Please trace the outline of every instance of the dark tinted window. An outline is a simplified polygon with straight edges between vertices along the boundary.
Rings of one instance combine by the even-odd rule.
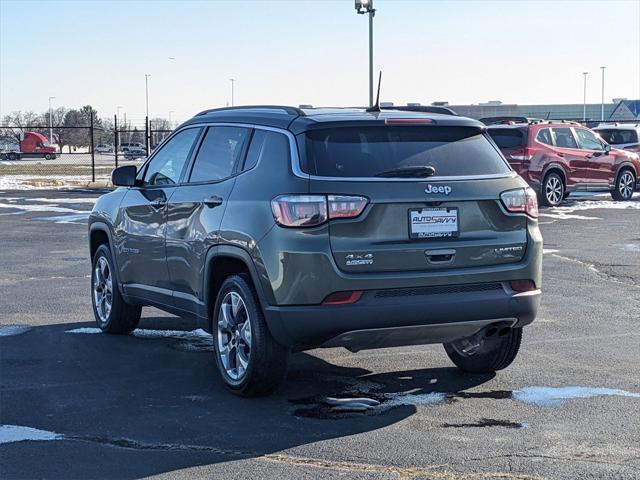
[[[178,183],[182,171],[195,140],[198,136],[200,132],[201,128],[188,128],[178,133],[169,140],[158,152],[151,160],[145,172],[144,181],[145,185],[169,185]]]
[[[550,129],[546,128],[540,130],[539,131],[536,138],[540,142],[547,145],[553,145],[552,135],[551,134]]]
[[[267,162],[268,165],[275,166],[279,164],[289,164],[290,154],[290,150],[288,138],[283,134],[265,130],[256,129],[253,135],[244,166],[244,170],[248,170],[252,168],[260,162]]]
[[[639,142],[637,133],[635,130],[627,129],[604,129],[602,130],[597,130],[597,133],[608,143],[614,145],[618,144],[637,143]]]
[[[434,166],[436,176],[482,175],[508,172],[509,168],[501,156],[486,137],[476,127],[384,127],[350,127],[316,130],[306,132],[305,150],[307,158],[303,160],[302,165],[309,173],[329,177],[373,177],[380,173],[400,168],[419,166]]]
[[[248,137],[249,129],[240,127],[225,127],[210,127],[207,132],[198,151],[190,177],[191,182],[213,181],[223,179],[232,175],[235,166],[241,156]]]
[[[520,148],[525,146],[526,141],[525,132],[519,129],[492,129],[487,130],[489,134],[495,142],[499,148]]]
[[[578,147],[572,132],[570,128],[552,128],[552,134],[554,138],[554,145],[558,147],[565,148],[570,148],[577,149]]]

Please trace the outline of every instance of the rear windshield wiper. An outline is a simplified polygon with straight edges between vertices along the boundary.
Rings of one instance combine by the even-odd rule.
[[[399,168],[381,172],[374,175],[377,177],[425,177],[434,176],[436,169],[432,166],[417,166],[413,167],[407,167]]]

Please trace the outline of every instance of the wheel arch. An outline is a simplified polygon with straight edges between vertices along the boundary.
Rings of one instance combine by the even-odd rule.
[[[246,274],[250,278],[258,298],[260,306],[264,311],[267,305],[273,303],[273,294],[264,286],[253,259],[247,251],[239,247],[225,245],[211,247],[207,253],[202,280],[202,289],[206,311],[211,320],[211,313],[216,301],[218,291],[225,278],[233,274]]]
[[[567,180],[568,178],[565,169],[559,164],[555,163],[551,163],[544,169],[541,177],[540,188],[543,188],[544,181],[547,176],[551,173],[557,173],[561,178],[564,184],[565,190],[567,189]]]
[[[127,300],[127,297],[120,282],[118,260],[115,250],[115,246],[110,228],[106,223],[97,221],[90,224],[89,229],[89,238],[90,258],[92,262],[95,254],[100,245],[107,244],[111,254],[111,257],[115,267],[115,272],[114,272],[120,294]]]
[[[638,173],[635,167],[632,162],[626,161],[618,165],[616,171],[614,178],[614,185],[617,180],[618,176],[623,169],[627,169],[631,170],[637,182],[638,178]]]

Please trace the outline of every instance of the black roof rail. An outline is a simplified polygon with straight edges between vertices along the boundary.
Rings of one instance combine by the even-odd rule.
[[[200,116],[212,113],[232,111],[236,111],[240,113],[244,110],[281,110],[288,115],[305,116],[305,112],[299,108],[282,105],[244,105],[242,106],[223,107],[205,110],[197,114],[196,116]]]
[[[458,114],[450,108],[441,106],[415,105],[407,105],[405,106],[381,106],[380,109],[383,110],[389,110],[406,111],[428,113],[433,113],[458,116]]]
[[[489,117],[481,118],[478,120],[486,125],[495,125],[515,123],[521,123],[530,124],[543,121],[539,119],[521,116],[498,116],[494,117]]]

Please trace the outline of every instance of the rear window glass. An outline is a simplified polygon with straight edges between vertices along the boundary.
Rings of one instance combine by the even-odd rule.
[[[525,146],[525,136],[523,131],[519,129],[489,129],[488,132],[499,148],[520,148]]]
[[[627,129],[606,129],[600,130],[600,129],[596,131],[601,137],[604,140],[608,143],[614,145],[618,144],[637,143],[639,142],[637,133],[635,130]]]
[[[349,127],[313,130],[305,133],[305,140],[299,144],[304,145],[302,168],[309,174],[330,177],[374,177],[379,174],[400,168],[430,166],[435,169],[435,176],[456,176],[496,174],[509,172],[510,168],[488,139],[475,127],[403,127],[377,126],[375,127]]]

